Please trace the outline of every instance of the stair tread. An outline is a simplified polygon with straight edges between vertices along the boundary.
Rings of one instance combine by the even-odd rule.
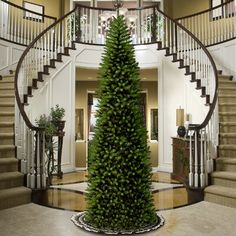
[[[0,173],[0,181],[4,181],[9,179],[13,179],[17,178],[16,179],[20,177],[22,177],[25,175],[20,172],[16,171],[13,172],[8,172]]]
[[[206,193],[216,194],[217,195],[224,196],[232,198],[236,198],[236,188],[227,187],[216,185],[213,185],[206,187],[204,191]]]
[[[227,125],[236,126],[236,122],[220,122],[221,125]]]
[[[0,150],[11,150],[15,149],[15,146],[13,145],[0,145]]]
[[[236,133],[222,133],[221,131],[220,136],[225,137],[236,137]]]
[[[2,138],[6,137],[4,138],[10,137],[14,137],[14,133],[0,133],[0,137]]]
[[[232,81],[228,80],[230,81],[224,80],[220,80],[218,81],[220,85],[222,83],[230,84],[234,83],[235,85],[236,81]]]
[[[0,90],[14,90],[15,89],[14,86],[8,87],[7,86],[3,88],[1,87],[0,86]]]
[[[0,165],[9,164],[13,164],[18,163],[18,160],[16,158],[10,157],[12,158],[0,158]]]
[[[7,102],[0,102],[0,107],[14,107],[15,105],[15,103]]]
[[[224,157],[220,157],[216,159],[217,164],[218,163],[231,164],[236,165],[236,158]]]
[[[220,87],[219,90],[227,90],[225,89],[230,90],[236,90],[236,87]],[[231,83],[233,81],[228,81]]]
[[[0,79],[0,83],[12,83],[13,85],[14,81],[14,80],[11,81],[7,80],[3,80],[5,79],[1,80]]]
[[[220,147],[218,148],[223,149],[236,149],[236,145],[230,144],[223,144],[218,146]]]
[[[223,98],[225,97],[230,98],[232,97],[235,98],[236,96],[236,95],[231,95],[225,94],[227,95],[224,94],[218,95],[219,99],[220,98],[224,97]]]
[[[234,105],[235,107],[236,103],[234,102],[220,102],[219,105],[222,106],[227,106],[232,105],[230,106]]]
[[[8,198],[13,195],[19,195],[24,193],[31,194],[31,189],[27,188],[23,186],[18,186],[20,187],[16,187],[5,189],[1,189],[0,192],[0,199],[3,200],[4,198]]]
[[[236,115],[236,112],[219,112],[219,115]]]
[[[0,98],[14,98],[16,96],[13,94],[2,94],[1,93]]]
[[[10,127],[14,125],[14,123],[12,122],[0,122],[0,127],[7,127],[5,126]]]
[[[3,115],[7,116],[10,115],[14,115],[14,112],[2,112],[1,110],[0,115],[5,116]]]
[[[232,180],[236,180],[236,173],[231,171],[216,171],[214,172],[213,172],[211,176],[214,178],[219,178]]]

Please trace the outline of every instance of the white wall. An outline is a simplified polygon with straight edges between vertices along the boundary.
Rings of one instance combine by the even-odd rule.
[[[9,70],[15,70],[17,64],[20,57],[25,49],[25,47],[2,40],[0,40],[0,75],[2,75],[9,74]]]
[[[172,172],[172,141],[171,137],[177,137],[176,114],[176,109],[180,107],[184,109],[185,114],[187,113],[191,115],[191,123],[200,124],[204,120],[208,107],[204,106],[205,101],[200,96],[200,91],[195,89],[197,83],[190,83],[190,76],[184,76],[185,70],[183,69],[178,69],[178,63],[173,63],[172,58],[168,57],[163,57],[161,65],[158,69],[159,73],[158,85],[159,115],[159,131],[160,135],[159,140],[159,163],[158,170]]]
[[[151,68],[158,67],[158,88],[159,128],[160,132],[159,141],[159,170],[172,171],[172,152],[171,137],[176,136],[175,113],[176,109],[180,106],[188,113],[192,114],[192,122],[197,123],[202,123],[205,113],[201,112],[209,108],[202,105],[204,101],[200,96],[200,91],[195,89],[195,84],[189,82],[190,77],[184,75],[185,71],[178,69],[178,65],[171,62],[172,59],[164,57],[164,51],[156,51],[156,45],[146,45],[148,46],[136,47],[136,59],[138,60],[140,68]],[[38,90],[35,90],[34,96],[30,101],[30,105],[27,109],[32,121],[41,114],[45,113],[49,113],[51,107],[57,104],[65,108],[66,112],[65,121],[66,119],[65,133],[62,158],[62,171],[71,171],[75,169],[75,80],[75,66],[94,68],[98,68],[101,61],[101,56],[103,51],[103,47],[80,44],[77,44],[77,51],[71,51],[71,57],[63,57],[63,64],[59,63],[56,69],[50,69],[50,77],[45,77],[45,81]]]
[[[224,43],[213,46],[207,48],[210,52],[216,64],[218,70],[223,70],[223,74],[229,75],[233,75],[235,80],[236,78],[236,39],[229,41]]]

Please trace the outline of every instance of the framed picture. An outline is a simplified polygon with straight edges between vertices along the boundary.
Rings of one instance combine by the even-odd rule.
[[[30,11],[24,11],[24,18],[30,20],[43,22],[44,20],[43,16],[42,15],[44,15],[44,6],[42,5],[37,4],[28,2],[27,1],[23,1],[23,7],[28,10]],[[34,12],[38,12],[36,13],[43,14],[41,15],[40,15],[33,13]],[[33,12],[31,12],[32,10]]]
[[[158,109],[152,109],[150,110],[151,114],[150,113],[151,121],[151,127],[150,132],[151,130],[150,135],[151,133],[150,137],[151,135],[150,139],[153,140],[159,141],[158,140]]]

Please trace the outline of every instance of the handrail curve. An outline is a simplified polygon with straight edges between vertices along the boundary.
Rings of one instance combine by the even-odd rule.
[[[41,128],[34,126],[29,119],[25,112],[23,104],[20,98],[19,92],[18,89],[18,80],[19,72],[21,68],[23,61],[29,51],[33,48],[35,44],[42,36],[56,25],[61,22],[68,16],[73,12],[75,12],[76,8],[73,9],[73,10],[69,12],[65,15],[56,21],[51,25],[39,34],[28,46],[25,50],[20,58],[16,68],[15,75],[15,81],[14,79],[15,87],[15,94],[18,107],[23,118],[25,122],[28,127],[29,128],[36,131],[41,130]]]
[[[50,16],[43,13],[39,13],[20,6],[8,1],[4,0],[0,0],[0,13],[1,17],[0,22],[0,39],[20,45],[25,46],[29,45],[29,44],[37,35],[54,22],[56,21],[56,17]]]
[[[114,14],[115,9],[100,9],[76,5],[76,7],[65,15],[52,24],[35,37],[23,53],[18,63],[15,74],[15,92],[17,104],[21,115],[26,125],[30,131],[23,132],[23,136],[27,132],[27,137],[31,137],[31,143],[34,142],[32,138],[32,133],[36,133],[35,149],[37,162],[31,161],[27,170],[29,178],[29,185],[34,188],[37,181],[37,189],[41,184],[41,178],[46,179],[44,169],[40,168],[46,164],[40,161],[44,160],[42,155],[44,146],[43,134],[43,130],[33,125],[24,108],[28,103],[28,97],[32,96],[32,90],[38,88],[37,84],[43,82],[43,74],[49,74],[49,67],[55,68],[55,61],[62,62],[62,55],[69,55],[69,49],[75,49],[75,42],[100,45],[104,44],[106,36],[107,30]],[[127,22],[130,32],[131,42],[134,44],[157,44],[159,50],[164,49],[167,56],[173,56],[173,62],[179,62],[181,68],[185,68],[187,75],[191,75],[191,82],[196,82],[197,88],[202,90],[202,96],[206,98],[206,102],[209,108],[202,124],[190,125],[189,129],[193,131],[195,143],[195,154],[193,158],[192,151],[190,147],[190,162],[189,185],[196,188],[201,187],[206,186],[206,179],[205,177],[207,169],[203,153],[202,144],[201,147],[201,161],[198,165],[199,148],[198,139],[199,133],[201,136],[201,143],[207,144],[209,137],[206,126],[208,126],[216,107],[217,101],[218,81],[216,65],[210,53],[204,45],[192,32],[177,21],[168,16],[159,9],[157,5],[148,7],[135,9],[129,9],[125,13]],[[44,176],[35,181],[35,173]]]
[[[1,0],[2,2],[6,2],[5,3],[14,7],[22,10],[25,11],[32,13],[39,16],[50,18],[56,20],[56,17],[55,17],[48,15],[39,13],[28,9],[21,6],[15,4],[6,0]]]
[[[232,40],[236,38],[236,5],[234,0],[230,0],[221,4],[199,12],[175,19],[177,21],[182,25],[189,30],[206,46],[211,46]]]

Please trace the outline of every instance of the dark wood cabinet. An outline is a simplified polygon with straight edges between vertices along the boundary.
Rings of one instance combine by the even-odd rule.
[[[189,167],[189,139],[182,138],[178,137],[172,137],[172,141],[173,161],[173,167],[172,178],[184,183],[187,183],[188,181]]]

